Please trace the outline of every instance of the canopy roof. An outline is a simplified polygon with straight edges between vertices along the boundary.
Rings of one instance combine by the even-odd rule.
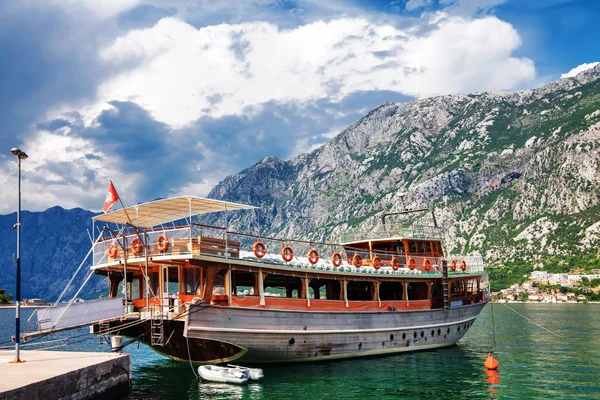
[[[96,216],[92,220],[121,224],[125,224],[131,221],[135,226],[148,228],[194,216],[213,212],[239,210],[246,209],[254,209],[258,207],[205,198],[190,196],[183,196],[157,200],[140,204]]]

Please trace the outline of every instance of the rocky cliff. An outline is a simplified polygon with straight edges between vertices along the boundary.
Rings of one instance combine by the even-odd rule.
[[[600,224],[600,65],[573,78],[561,79],[541,88],[513,93],[500,92],[441,96],[408,103],[386,103],[375,109],[319,149],[287,161],[269,157],[236,175],[230,176],[214,188],[209,197],[260,205],[263,211],[260,221],[262,231],[279,236],[301,236],[307,238],[337,240],[346,230],[358,227],[367,230],[379,221],[382,213],[397,211],[406,207],[435,207],[438,222],[447,229],[447,249],[453,253],[481,253],[492,267],[516,259],[530,263],[557,262],[556,258],[571,254],[595,253],[599,242]],[[235,228],[255,228],[255,216],[239,214],[228,223]]]

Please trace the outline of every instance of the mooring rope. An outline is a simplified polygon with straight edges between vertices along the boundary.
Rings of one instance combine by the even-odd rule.
[[[502,304],[510,310],[517,314],[526,320],[535,325],[556,336],[562,338],[560,339],[564,339],[564,337],[546,328],[532,320],[528,318],[522,314],[513,309],[504,303],[500,303]]]
[[[493,306],[493,302],[490,302],[491,310],[492,327],[493,337],[493,349],[492,353],[496,351],[496,343],[495,330],[494,317]]]
[[[186,345],[188,354],[189,364],[190,362],[190,367],[192,370],[192,371],[196,377],[197,378],[199,378],[199,375],[197,374],[196,373],[192,363],[190,352],[189,343],[189,339],[186,335]]]

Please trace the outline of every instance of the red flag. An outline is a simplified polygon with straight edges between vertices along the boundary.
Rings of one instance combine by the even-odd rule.
[[[114,204],[119,200],[119,197],[116,190],[113,185],[111,180],[108,189],[103,208],[103,210],[105,213],[109,211]]]

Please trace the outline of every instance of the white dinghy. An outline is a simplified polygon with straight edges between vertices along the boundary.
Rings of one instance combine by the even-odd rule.
[[[263,370],[258,368],[250,368],[236,365],[228,364],[227,367],[238,369],[244,371],[248,371],[249,378],[252,380],[260,380],[265,377],[264,376]]]
[[[213,365],[203,365],[198,368],[198,374],[203,380],[215,382],[242,384],[247,383],[249,376],[249,370],[247,369],[224,367]]]

